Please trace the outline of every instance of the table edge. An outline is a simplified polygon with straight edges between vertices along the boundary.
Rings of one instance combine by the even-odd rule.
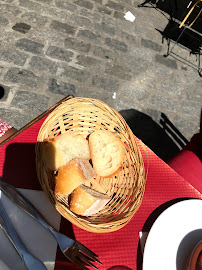
[[[53,110],[64,102],[72,98],[74,98],[74,96],[73,95],[69,95],[59,101],[55,104],[49,108],[41,114],[28,123],[24,126],[11,135],[7,138],[1,143],[0,142],[0,147],[4,145],[6,143],[11,140],[18,135],[34,124],[38,121],[42,119],[42,118],[46,116],[53,111]]]

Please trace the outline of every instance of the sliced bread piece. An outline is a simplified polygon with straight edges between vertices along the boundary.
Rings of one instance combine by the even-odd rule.
[[[98,192],[99,195],[97,196],[101,196],[103,194],[104,196],[108,196],[105,191],[103,187],[100,184],[95,178],[91,178],[80,186],[82,188],[92,195],[96,196],[96,192]]]
[[[58,136],[51,139],[49,139],[45,140],[42,144],[42,158],[49,169],[54,171],[68,163],[69,163],[69,161],[75,158],[80,158],[88,160],[90,159],[90,153],[89,149],[88,142],[85,138],[80,135],[74,135],[70,133],[65,133],[63,134]]]
[[[55,193],[58,195],[64,195],[68,196],[72,191],[86,181],[87,181],[92,178],[95,177],[95,173],[91,165],[88,160],[75,158],[77,159],[72,160],[67,164],[59,168],[57,176],[55,178]]]
[[[99,130],[90,134],[89,139],[89,145],[93,167],[95,171],[95,173],[102,177],[110,177],[116,174],[122,167],[125,155],[125,147],[123,142],[116,136],[115,135],[116,133],[104,130]]]
[[[93,190],[97,191],[101,193],[105,193],[104,194],[106,193],[104,189],[96,179],[92,178],[91,179],[87,181],[83,184],[82,185],[82,186],[91,188]]]
[[[83,184],[79,187],[74,190],[71,195],[70,210],[75,213],[79,215],[86,216],[90,216],[95,214],[101,210],[102,210],[105,205],[109,202],[110,198],[107,194],[104,193],[104,191],[101,186],[97,183],[95,185],[96,180],[92,179],[89,181],[92,182],[93,187],[94,185],[99,190],[95,190]]]

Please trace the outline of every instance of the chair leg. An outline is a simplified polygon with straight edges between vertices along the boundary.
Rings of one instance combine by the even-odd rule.
[[[184,27],[182,31],[178,37],[176,41],[175,43],[174,41],[173,47],[172,45],[172,49],[171,47],[169,54],[167,51],[167,55],[163,56],[166,57],[170,54],[171,54],[176,44],[178,44],[178,43],[186,28]]]
[[[202,76],[202,68],[200,66],[200,58],[201,54],[199,52],[198,58],[199,56],[198,65],[198,72],[200,76],[201,78]]]

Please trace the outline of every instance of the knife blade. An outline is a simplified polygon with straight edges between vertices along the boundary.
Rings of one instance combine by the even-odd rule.
[[[51,225],[47,223],[45,219],[42,215],[30,201],[14,187],[8,183],[4,181],[2,177],[0,177],[0,190],[4,192],[4,193],[13,203],[17,205],[29,215],[35,219],[48,230],[54,235],[61,249],[59,238],[63,237],[64,239],[64,236],[55,230]],[[65,242],[66,246],[70,247],[74,244],[75,240],[72,239],[66,236],[65,235],[66,240]]]
[[[47,269],[43,263],[31,254],[25,246],[21,239],[17,233],[10,220],[0,200],[0,227],[3,229],[10,241],[13,245],[17,251],[21,258],[24,262],[26,266],[27,269],[32,270],[36,270],[34,269],[41,270],[47,270]]]
[[[77,241],[72,239],[65,235],[55,230],[45,221],[43,217],[38,211],[25,196],[19,192],[16,188],[9,184],[4,181],[2,177],[0,177],[0,190],[2,190],[5,194],[13,203],[17,205],[28,214],[32,217],[34,218],[46,228],[54,235],[57,242],[61,250],[65,257],[69,259],[70,261],[78,266],[83,269],[87,269],[78,259],[77,257],[82,256],[82,257],[81,261],[88,262],[87,264],[92,266],[96,267],[89,262],[89,260],[100,263],[98,259],[96,257],[98,256],[93,252],[91,251],[82,244]]]
[[[53,232],[54,229],[45,221],[45,219],[32,203],[22,194],[14,187],[5,181],[4,181],[2,177],[0,177],[0,190],[15,204],[16,204],[24,211],[29,215],[35,219],[45,227],[49,230]]]

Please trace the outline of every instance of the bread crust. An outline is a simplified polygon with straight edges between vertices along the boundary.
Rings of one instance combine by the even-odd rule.
[[[70,210],[75,213],[79,215],[84,215],[85,211],[89,208],[96,202],[96,198],[92,196],[79,187],[73,191],[71,195]]]
[[[67,164],[59,168],[58,173],[58,174],[55,178],[55,193],[62,196],[65,195],[67,196],[72,193],[72,191],[86,181],[94,177],[95,177],[95,173],[92,167],[88,161],[84,159],[77,159],[77,158],[72,160]]]
[[[107,204],[110,198],[105,192],[100,184],[94,179],[96,175],[106,178],[116,175],[122,168],[126,152],[125,145],[117,135],[117,133],[104,130],[97,130],[90,134],[88,141],[80,135],[75,135],[67,133],[44,141],[42,151],[42,157],[48,168],[54,171],[57,170],[57,175],[55,178],[55,194],[59,196],[67,196],[70,203],[70,210],[78,215],[89,216],[97,213]],[[91,157],[93,166],[93,168],[89,161]]]
[[[95,214],[98,212],[109,202],[110,198],[107,194],[105,194],[103,189],[96,180],[92,179],[88,181],[87,182],[87,187],[85,187],[85,184],[77,188],[73,191],[71,195],[70,210],[75,213],[79,215],[88,216]],[[90,184],[90,182],[92,182],[92,186],[97,189],[95,189],[89,188]]]
[[[48,168],[53,171],[67,164],[71,160],[75,158],[80,158],[89,160],[91,158],[89,149],[88,142],[85,138],[80,135],[76,135],[69,133],[64,133],[64,134],[57,136],[53,138],[44,140],[42,144],[42,158]]]
[[[106,178],[108,178],[115,175],[116,174],[121,170],[125,156],[126,151],[124,143],[115,135],[118,133],[108,131],[106,130],[98,130],[90,134],[89,139],[89,145],[94,171],[100,176]]]

